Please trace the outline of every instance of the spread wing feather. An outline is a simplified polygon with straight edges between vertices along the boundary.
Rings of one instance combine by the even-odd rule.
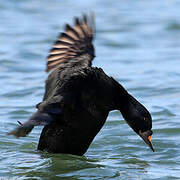
[[[89,18],[85,14],[82,19],[78,18],[75,18],[74,25],[72,28],[69,24],[66,24],[65,31],[59,35],[58,39],[54,44],[52,49],[50,50],[49,55],[47,58],[47,61],[46,72],[62,67],[67,63],[71,63],[73,59],[73,61],[79,61],[86,60],[90,62],[93,60],[94,56],[94,48],[92,43],[93,39],[94,29],[94,18],[92,14]],[[83,56],[85,58],[80,58]]]

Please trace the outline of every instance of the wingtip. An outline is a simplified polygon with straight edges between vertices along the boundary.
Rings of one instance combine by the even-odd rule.
[[[82,24],[80,18],[76,17],[74,19],[74,25],[76,26],[80,26]]]

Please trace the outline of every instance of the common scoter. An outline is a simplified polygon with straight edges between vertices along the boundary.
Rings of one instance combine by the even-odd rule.
[[[101,68],[93,67],[92,62],[95,56],[95,51],[92,43],[94,34],[94,19],[93,15],[87,16],[85,15],[81,18],[76,18],[73,26],[66,24],[64,33],[61,33],[50,52],[47,61],[46,72],[51,71],[46,81],[45,90],[43,101],[36,105],[37,111],[24,123],[19,123],[19,127],[9,133],[17,137],[23,137],[30,133],[34,126],[44,126],[39,140],[38,149],[53,153],[65,153],[77,155],[83,155],[87,150],[94,138],[103,126],[110,111],[115,110],[119,110],[128,124],[145,142],[150,148],[154,151],[151,141],[152,129],[152,121],[151,116],[147,109],[131,95],[112,77],[107,76]]]

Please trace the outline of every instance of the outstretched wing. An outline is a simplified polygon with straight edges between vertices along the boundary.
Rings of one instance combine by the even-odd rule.
[[[92,43],[93,39],[94,29],[94,16],[92,15],[88,18],[85,14],[82,19],[78,18],[75,18],[74,26],[72,27],[68,24],[66,24],[65,31],[64,33],[61,33],[57,40],[50,51],[47,60],[46,72],[53,70],[57,68],[63,67],[68,63],[77,63],[81,64],[85,61],[86,61],[88,66],[90,66],[93,59],[95,55],[94,54],[94,48]]]

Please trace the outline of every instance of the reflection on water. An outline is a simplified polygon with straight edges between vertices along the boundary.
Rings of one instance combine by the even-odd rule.
[[[73,0],[65,1],[41,1],[37,0],[27,1],[12,1],[8,0],[0,3],[1,24],[0,29],[0,108],[1,124],[0,135],[0,177],[19,179],[61,179],[70,180],[85,179],[89,180],[110,179],[180,179],[180,161],[179,157],[180,151],[180,120],[180,73],[179,69],[180,27],[179,1],[147,1],[103,1],[88,1],[77,0],[75,5]],[[91,145],[84,157],[60,154],[51,154],[37,151],[36,148],[42,127],[36,127],[28,137],[17,139],[11,136],[7,136],[7,132],[17,126],[17,120],[24,122],[35,110],[35,105],[41,101],[44,91],[44,82],[47,76],[44,71],[45,67],[45,59],[58,34],[63,28],[64,22],[72,22],[72,17],[93,10],[96,15],[96,58],[93,65],[103,68],[106,73],[114,77],[132,94],[149,109],[153,118],[153,129],[154,133],[152,137],[155,153],[151,152],[145,144],[127,125],[118,111],[111,112],[106,123]]]

